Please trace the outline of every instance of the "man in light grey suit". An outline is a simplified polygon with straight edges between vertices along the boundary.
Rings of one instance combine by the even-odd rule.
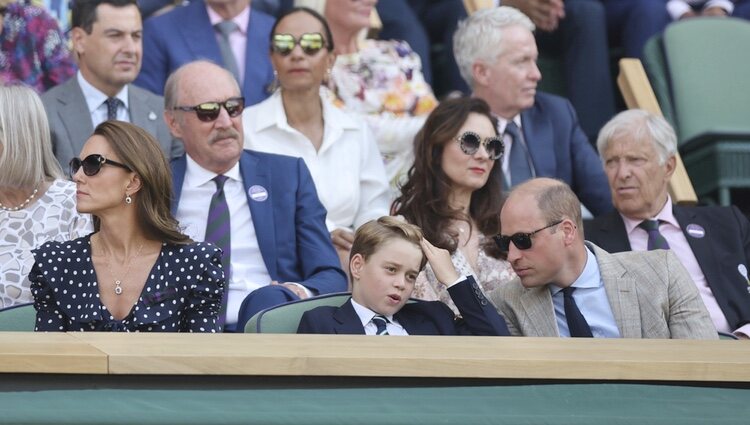
[[[183,151],[181,142],[173,139],[161,117],[163,112],[163,99],[159,96],[130,84],[136,77],[141,67],[142,45],[142,25],[140,13],[135,0],[77,0],[72,11],[72,42],[80,70],[75,77],[43,94],[42,99],[48,116],[55,155],[65,170],[70,160],[78,155],[83,145],[93,132],[95,126],[109,118],[130,122],[143,128],[157,139],[168,159],[181,155]]]
[[[610,254],[583,239],[580,203],[569,187],[561,181],[538,177],[520,185],[512,191],[501,212],[503,235],[495,238],[501,249],[507,252],[507,258],[520,278],[491,292],[490,298],[504,316],[512,335],[537,336],[716,339],[718,334],[690,276],[671,251],[662,250]]]

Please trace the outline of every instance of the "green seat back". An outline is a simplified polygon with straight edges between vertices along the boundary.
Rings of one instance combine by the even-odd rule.
[[[665,119],[675,126],[674,115],[667,71],[662,44],[662,34],[660,33],[649,39],[644,48],[643,57],[642,62],[648,76],[648,78],[656,97],[663,115]]]
[[[27,304],[21,304],[0,310],[0,331],[12,331],[16,332],[33,331],[35,330],[36,312],[31,302]]]
[[[246,323],[244,330],[247,333],[280,333],[285,334],[296,333],[299,323],[304,312],[320,306],[333,306],[338,307],[342,305],[350,298],[351,294],[347,292],[334,293],[292,302],[272,307],[257,313]]]
[[[725,134],[750,133],[750,84],[748,80],[750,73],[750,23],[744,20],[731,18],[702,18],[677,22],[667,27],[664,33],[662,42],[670,79],[677,131],[682,151],[692,139],[707,133]]]

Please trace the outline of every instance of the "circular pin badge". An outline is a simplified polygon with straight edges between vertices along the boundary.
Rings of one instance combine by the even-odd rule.
[[[253,201],[262,202],[268,200],[268,193],[266,189],[262,186],[258,185],[253,185],[248,189],[248,193],[250,197]]]
[[[687,234],[694,238],[703,238],[705,235],[705,229],[701,226],[697,224],[689,224],[686,228]]]
[[[747,267],[743,264],[739,264],[737,267],[739,273],[746,279],[748,279],[748,272]]]

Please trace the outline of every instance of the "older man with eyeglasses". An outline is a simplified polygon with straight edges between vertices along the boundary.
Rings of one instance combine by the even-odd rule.
[[[557,337],[717,339],[718,334],[690,276],[671,251],[664,250],[611,254],[584,240],[579,201],[570,188],[562,181],[546,178],[535,178],[517,186],[510,194],[501,212],[503,234],[494,238],[521,280],[500,287],[489,295],[504,317],[513,335]]]
[[[228,71],[211,62],[197,61],[182,66],[168,78],[165,88],[165,120],[173,135],[184,142],[186,155],[172,161],[175,196],[173,202],[173,211],[188,235],[195,240],[212,242],[223,250],[223,262],[227,283],[220,321],[224,321],[224,331],[242,331],[246,321],[260,310],[287,302],[331,292],[346,291],[347,284],[325,224],[326,211],[319,201],[311,175],[302,159],[247,150],[243,150],[244,140],[242,118],[244,103],[238,83]]]

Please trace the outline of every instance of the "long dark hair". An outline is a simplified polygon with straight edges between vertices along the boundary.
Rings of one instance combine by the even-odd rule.
[[[93,134],[104,137],[123,164],[127,165],[131,170],[139,176],[142,183],[141,189],[133,196],[138,222],[149,239],[174,244],[186,244],[193,241],[180,231],[178,221],[172,216],[170,208],[172,195],[172,181],[169,166],[157,141],[147,132],[139,127],[129,123],[120,121],[105,121],[98,125]],[[94,217],[94,227],[98,232],[100,223],[97,217]]]
[[[455,252],[458,242],[458,233],[449,229],[451,220],[471,221],[459,210],[450,207],[449,200],[451,182],[440,166],[445,145],[453,140],[472,112],[488,117],[496,130],[498,122],[492,115],[486,102],[477,98],[463,97],[442,102],[429,116],[414,140],[414,163],[408,173],[408,180],[401,188],[401,194],[394,202],[394,213],[402,215],[411,223],[415,224],[421,228],[426,239],[430,241],[436,246]],[[498,234],[500,230],[499,214],[503,203],[503,197],[499,175],[502,171],[500,162],[496,161],[484,186],[472,193],[469,210],[470,217],[477,225],[479,231],[488,236]],[[489,237],[483,247],[486,253],[498,258],[502,255]]]

